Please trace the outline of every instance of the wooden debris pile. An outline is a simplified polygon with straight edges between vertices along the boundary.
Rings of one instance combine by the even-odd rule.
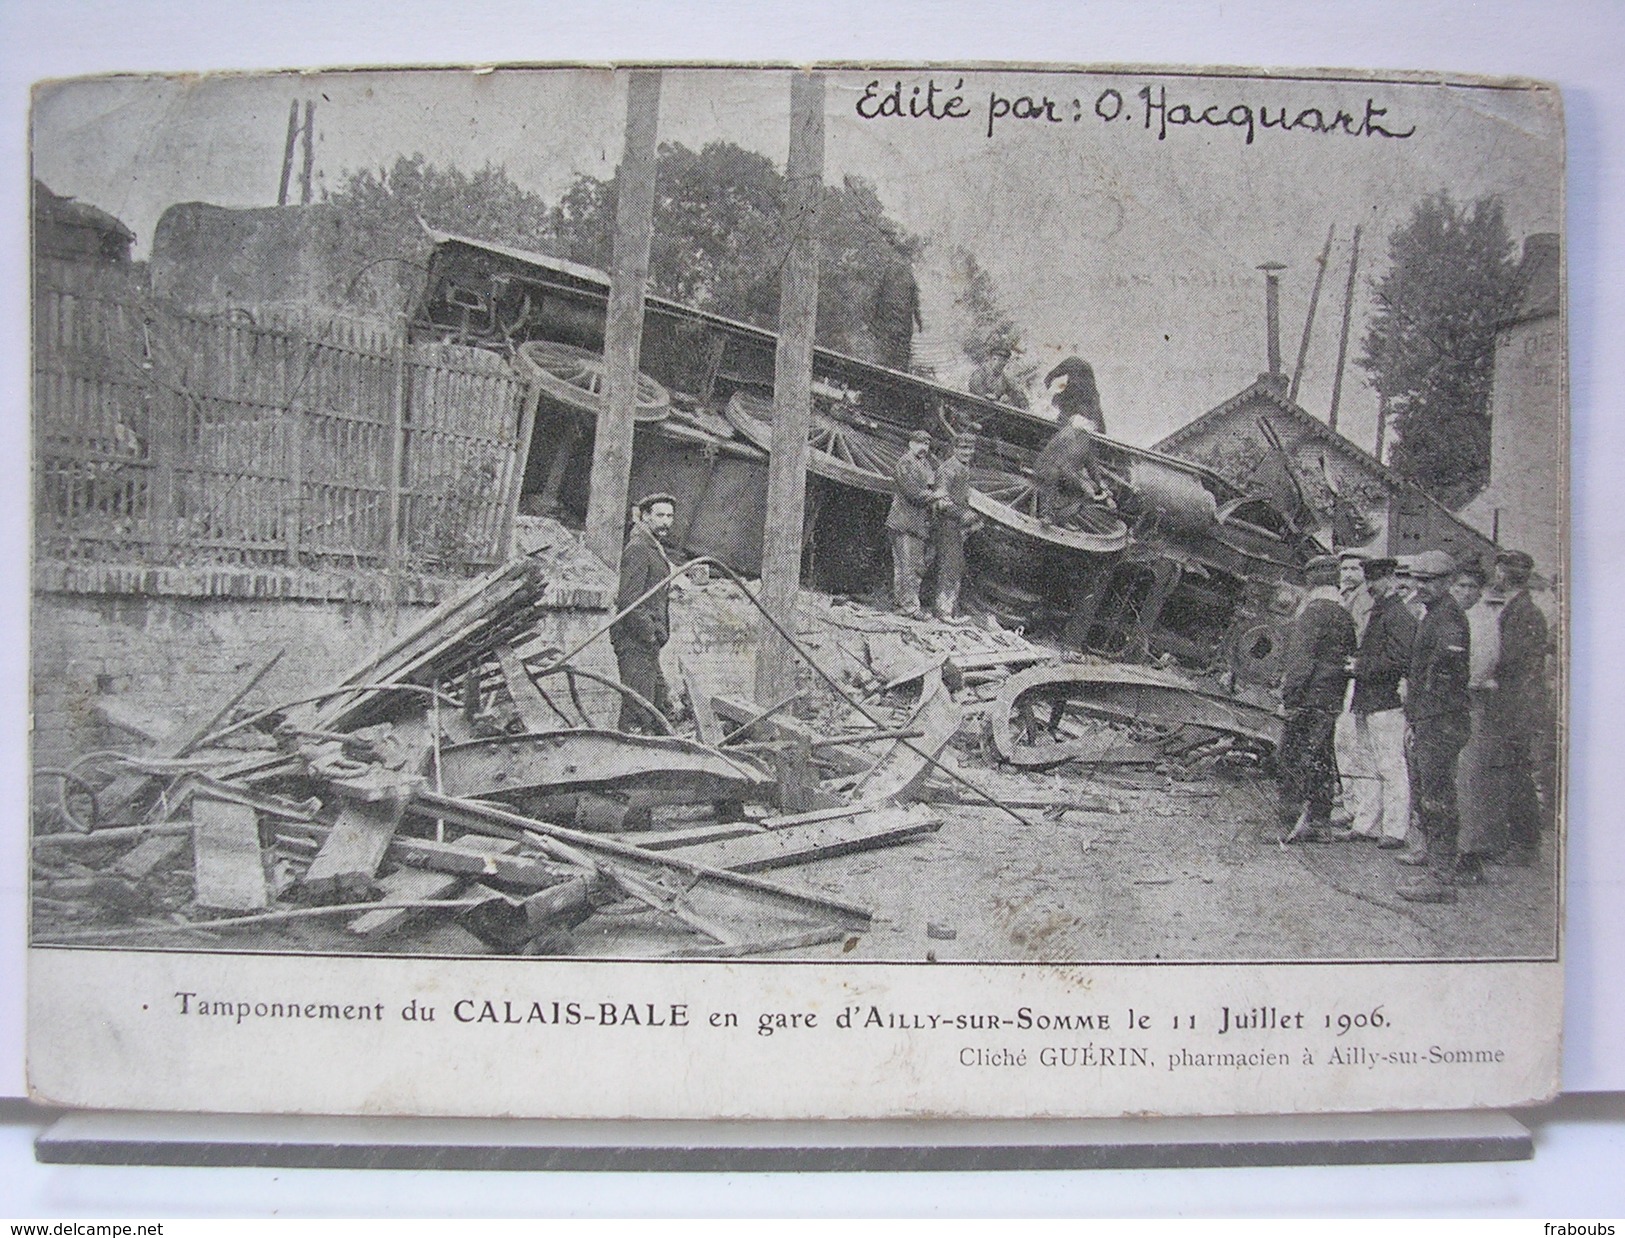
[[[699,736],[621,734],[596,723],[583,703],[585,685],[617,687],[535,636],[548,582],[537,562],[521,559],[477,582],[330,685],[302,700],[244,713],[243,706],[276,659],[259,666],[197,726],[140,754],[96,753],[38,776],[41,799],[57,810],[40,816],[33,842],[33,941],[187,949],[206,947],[468,953],[724,956],[760,954],[838,941],[851,950],[873,915],[869,909],[768,876],[814,860],[911,841],[938,830],[941,818],[909,798],[919,792],[963,719],[936,666],[903,688],[912,704],[864,709],[842,727],[809,730],[790,713],[723,696],[695,712]]]

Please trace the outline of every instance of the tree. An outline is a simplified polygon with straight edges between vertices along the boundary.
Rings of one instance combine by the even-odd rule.
[[[1488,481],[1490,404],[1496,328],[1512,311],[1518,291],[1518,273],[1499,198],[1490,197],[1459,207],[1443,190],[1417,203],[1410,219],[1390,237],[1389,269],[1375,285],[1377,307],[1364,338],[1360,363],[1385,401],[1397,438],[1391,457],[1394,467],[1447,506],[1460,505]]]
[[[955,291],[956,341],[962,353],[974,365],[981,365],[993,358],[1015,352],[1022,345],[1022,334],[1018,326],[1002,307],[993,279],[971,251],[961,246],[955,248],[950,257],[950,278]]]
[[[546,243],[552,216],[542,198],[518,186],[501,166],[487,164],[471,176],[454,167],[441,169],[418,154],[398,158],[392,166],[346,172],[336,190],[324,190],[323,202],[342,211],[358,238],[357,248],[369,269],[364,273],[374,287],[388,287],[408,298],[419,284],[431,247],[422,225],[521,248],[542,249]]]
[[[776,328],[782,265],[789,248],[781,214],[787,188],[784,173],[767,157],[727,142],[712,142],[696,152],[678,143],[663,143],[659,154],[651,263],[651,288],[662,296],[770,329]],[[840,187],[827,186],[819,215],[820,275],[817,337],[819,345],[871,359],[878,355],[868,315],[887,264],[914,262],[925,245],[890,218],[873,185],[859,177],[847,177]],[[617,181],[581,176],[573,183],[550,214],[553,243],[560,255],[601,268],[610,264]],[[983,272],[979,291],[991,298],[991,283]]]

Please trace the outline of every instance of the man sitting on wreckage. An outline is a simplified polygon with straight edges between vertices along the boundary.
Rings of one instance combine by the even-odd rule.
[[[621,682],[670,720],[674,714],[660,664],[660,653],[669,638],[669,586],[662,586],[634,607],[639,597],[667,578],[674,568],[664,549],[674,527],[675,498],[661,492],[641,498],[633,507],[633,523],[621,555],[616,610],[628,612],[611,628],[610,639],[615,652]],[[630,734],[663,731],[643,706],[629,696],[623,696],[617,728]]]

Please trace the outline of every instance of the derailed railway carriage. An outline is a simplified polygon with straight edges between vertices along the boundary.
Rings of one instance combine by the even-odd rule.
[[[1169,656],[1194,669],[1229,671],[1240,684],[1272,682],[1302,563],[1318,550],[1310,537],[1268,499],[1241,492],[1209,470],[1167,455],[1101,439],[1097,450],[1113,503],[1083,507],[1060,525],[1040,522],[1030,466],[1055,424],[1039,416],[822,348],[816,350],[804,574],[812,587],[847,594],[879,593],[890,576],[885,530],[892,467],[912,432],[923,427],[946,442],[957,430],[975,426],[980,441],[973,467],[973,504],[983,521],[967,544],[974,600],[1004,623],[1056,638],[1073,648],[1126,662]],[[713,556],[748,575],[759,574],[771,424],[776,335],[757,327],[650,295],[645,304],[632,491],[670,491],[681,499],[675,544],[684,554]],[[596,413],[602,405],[602,351],[609,290],[608,275],[580,264],[445,233],[431,233],[435,248],[412,328],[420,337],[502,350],[543,389],[524,480],[524,506],[580,519],[585,514]]]

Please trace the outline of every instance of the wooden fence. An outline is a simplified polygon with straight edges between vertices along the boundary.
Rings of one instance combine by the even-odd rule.
[[[36,271],[33,338],[36,552],[41,558],[167,564],[236,564],[258,567],[379,567],[462,573],[485,568],[507,557],[534,411],[529,388],[498,355],[467,347],[410,343],[400,334],[350,320],[214,319],[181,314],[152,302],[130,278],[43,262]]]

